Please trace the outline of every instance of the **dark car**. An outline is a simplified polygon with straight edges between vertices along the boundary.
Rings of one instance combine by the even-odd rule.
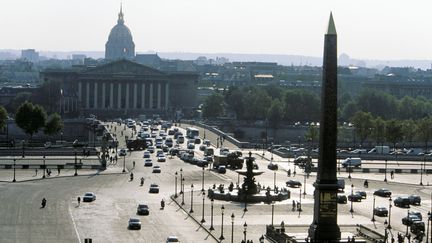
[[[395,199],[394,200],[394,205],[398,207],[407,208],[411,207],[410,206],[410,201],[409,197],[403,196],[405,197],[398,197]]]
[[[367,193],[364,191],[356,191],[355,194],[359,194],[362,198],[362,199],[366,199],[367,197]]]
[[[376,190],[373,195],[375,195],[383,197],[390,197],[392,193],[389,189],[383,188]]]
[[[425,232],[425,223],[420,221],[415,221],[411,224],[410,229],[411,233],[415,234],[417,235]]]
[[[402,219],[402,224],[405,225],[410,226],[414,223],[412,222],[421,221],[421,219],[416,215],[413,214],[409,214],[403,218]]]
[[[355,193],[356,194],[352,194],[348,195],[348,200],[350,201],[357,202],[361,202],[362,198],[363,197],[359,194]]]
[[[383,207],[375,207],[373,211],[374,215],[382,217],[386,217],[388,216],[388,212],[387,208]]]
[[[137,214],[140,215],[149,215],[149,209],[148,205],[144,204],[139,204],[137,208]]]
[[[226,167],[224,166],[219,166],[217,170],[218,170],[218,173],[223,174],[227,173],[226,172]]]
[[[139,229],[137,230],[141,229],[141,223],[140,219],[136,218],[130,218],[129,221],[128,228],[131,229]]]
[[[153,183],[153,184],[150,185],[149,193],[159,193],[159,187],[158,185]]]
[[[409,196],[410,204],[413,205],[420,205],[421,203],[421,197],[418,195],[411,195]]]
[[[341,204],[345,204],[347,203],[347,199],[346,195],[337,195],[337,203]]]
[[[303,166],[307,163],[310,163],[311,161],[311,159],[309,157],[305,156],[300,156],[294,159],[294,164],[296,165]]]
[[[287,186],[292,187],[301,187],[302,185],[302,183],[296,180],[288,180],[286,183]]]
[[[268,169],[273,170],[278,170],[278,165],[273,163],[269,163],[267,167]]]

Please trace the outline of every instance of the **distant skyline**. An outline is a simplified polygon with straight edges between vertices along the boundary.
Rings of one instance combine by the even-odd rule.
[[[430,12],[432,0],[419,0],[410,2],[399,0],[362,1],[316,0],[293,1],[289,0],[220,0],[216,1],[206,0],[122,0],[77,0],[73,1],[59,0],[16,0],[2,2],[0,27],[2,34],[0,41],[0,49],[26,49],[31,48],[41,51],[103,51],[111,28],[116,24],[119,8],[122,1],[125,23],[132,32],[137,52],[184,52],[299,55],[322,57],[323,38],[331,10],[333,13],[338,34],[338,53],[346,53],[356,59],[376,59],[399,60],[403,59],[432,60],[432,16]]]

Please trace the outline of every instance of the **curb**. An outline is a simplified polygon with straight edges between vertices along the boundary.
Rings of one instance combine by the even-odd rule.
[[[0,180],[0,183],[17,184],[15,183],[28,182],[37,181],[51,179],[58,179],[76,177],[88,176],[92,176],[101,175],[99,176],[107,175],[126,174],[128,173],[126,172],[108,172],[110,173],[98,174],[100,173],[90,174],[79,174],[76,176],[72,175],[60,176],[55,177],[37,178],[31,179],[21,180],[14,182],[13,182],[9,180],[8,181]]]

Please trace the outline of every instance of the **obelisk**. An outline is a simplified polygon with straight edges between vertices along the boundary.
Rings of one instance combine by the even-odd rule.
[[[309,229],[309,237],[316,242],[336,242],[340,240],[341,236],[340,228],[337,223],[337,192],[338,188],[337,181],[337,161],[336,154],[337,132],[337,37],[336,30],[332,14],[331,13],[327,31],[325,35],[324,48],[321,103],[320,135],[319,140],[319,152],[317,178],[314,184],[315,189],[314,194],[314,217]]]

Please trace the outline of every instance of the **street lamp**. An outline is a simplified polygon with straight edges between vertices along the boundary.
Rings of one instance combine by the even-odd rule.
[[[244,228],[244,232],[243,230],[244,236],[244,242],[246,242],[247,236],[247,223],[245,222],[243,226]]]
[[[177,192],[177,176],[178,174],[176,170],[175,175],[175,191],[174,198],[177,198],[178,197]]]
[[[348,178],[351,179],[352,178],[351,175],[351,159],[349,159],[349,165],[348,170],[349,174]]]
[[[123,170],[122,171],[123,173],[126,172],[125,167],[125,157],[127,156],[123,155],[123,159],[124,157],[123,162]]]
[[[376,198],[374,194],[373,197],[373,210],[372,211],[373,215],[371,221],[374,222],[376,221],[375,216],[374,218],[375,214],[374,212],[375,208],[375,202]]]
[[[276,190],[276,170],[274,170],[274,193]]]
[[[245,195],[245,206],[243,211],[246,212],[248,211],[247,206],[247,199],[248,191],[248,187],[249,186],[245,185],[245,193],[244,191]]]
[[[183,177],[182,180],[181,190],[183,190],[181,191],[182,193],[182,201],[181,205],[185,205],[184,198],[184,191],[183,193],[182,191],[183,191],[184,187],[184,183],[185,179]]]
[[[16,182],[16,159],[15,158],[13,159],[14,163],[14,169],[13,178],[12,182]]]
[[[204,165],[203,164],[202,171],[202,187],[201,192],[205,193],[204,192],[204,177],[205,173],[204,175],[205,169]]]
[[[210,231],[214,230],[213,223],[213,214],[214,204],[214,200],[215,199],[211,198],[211,224],[209,229]]]
[[[384,182],[387,182],[387,158],[385,161],[385,175]]]
[[[22,158],[26,157],[25,156],[25,142],[26,141],[22,140]]]
[[[299,190],[300,188],[299,193],[299,204],[298,211],[301,212],[302,211],[301,204],[301,200],[302,190],[300,186]],[[300,216],[300,213],[299,214]]]
[[[389,201],[389,211],[388,220],[388,224],[387,228],[389,229],[393,228],[391,226],[391,212],[392,204],[391,206],[392,199],[390,196]]]
[[[205,192],[203,192],[202,195],[202,216],[201,223],[202,223],[206,222],[204,218],[205,210]]]
[[[183,184],[182,183],[184,182],[182,173],[183,171],[181,167],[180,172],[180,181],[181,183],[180,194],[183,194]]]
[[[224,213],[224,209],[225,209],[223,205],[222,204],[221,211],[221,220],[222,218],[221,223],[221,234],[219,238],[220,241],[221,239],[221,241],[225,239],[223,235],[223,225]]]
[[[78,175],[77,170],[77,154],[76,149],[74,153],[75,157],[75,162],[74,160],[75,164],[74,166],[75,170],[74,176],[77,176]],[[45,156],[44,157],[45,159]]]
[[[231,227],[232,225],[231,230],[231,243],[235,242],[233,241],[234,235],[234,220],[235,216],[234,213],[232,213],[231,218],[231,225],[232,223]]]
[[[354,186],[352,183],[351,188],[351,197],[350,212],[353,213],[354,212],[353,207],[353,190]]]
[[[304,177],[304,188],[303,193],[305,199],[306,191],[306,183],[307,175],[305,172]]]
[[[427,215],[428,215],[427,225],[426,236],[426,243],[429,243],[429,224],[431,220],[431,211],[429,211]]]
[[[423,163],[421,165],[420,174],[421,172],[420,177],[420,181],[419,185],[423,186],[422,178],[423,176],[423,168],[425,164],[425,156],[423,156]]]
[[[271,204],[272,210],[271,225],[272,227],[274,224],[274,206],[275,204],[273,200]]]
[[[407,237],[409,233],[408,228],[409,227],[407,222],[406,229],[405,237]],[[407,219],[409,219],[409,213],[410,215],[409,210],[409,208],[407,211]]]
[[[45,155],[43,155],[43,177],[41,178],[46,178],[45,174],[46,168],[45,159]],[[76,155],[76,152],[75,153]],[[75,160],[76,162],[76,159]]]

